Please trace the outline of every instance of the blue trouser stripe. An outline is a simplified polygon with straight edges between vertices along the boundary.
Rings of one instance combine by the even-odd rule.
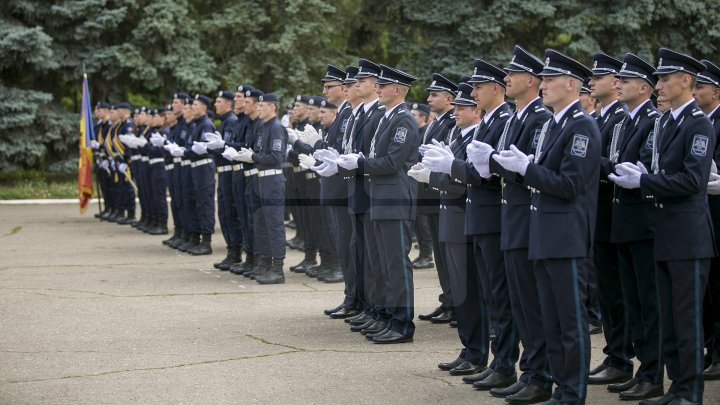
[[[575,304],[575,312],[579,341],[580,351],[579,349],[580,357],[579,359],[580,363],[580,371],[578,381],[579,381],[578,394],[582,396],[586,389],[585,384],[586,379],[585,372],[586,368],[585,359],[585,340],[582,338],[584,333],[582,326],[581,308],[580,303],[578,285],[578,273],[576,259],[571,259],[571,266],[573,282],[573,296]]]

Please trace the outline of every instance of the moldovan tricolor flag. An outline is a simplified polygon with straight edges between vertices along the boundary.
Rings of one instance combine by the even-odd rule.
[[[92,149],[90,145],[90,141],[95,138],[88,86],[87,74],[83,74],[83,78],[81,116],[80,121],[79,159],[78,166],[78,191],[81,213],[85,212],[93,195],[92,176]]]

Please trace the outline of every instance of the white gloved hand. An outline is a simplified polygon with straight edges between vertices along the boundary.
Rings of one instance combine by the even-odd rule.
[[[160,133],[156,132],[150,136],[150,141],[153,146],[158,147],[163,147],[164,144],[166,140],[166,137],[162,136]]]
[[[452,152],[442,146],[438,143],[432,147],[426,149],[422,162],[425,168],[426,168],[432,172],[450,174],[453,162],[455,158]]]
[[[131,148],[137,148],[137,144],[135,142],[135,136],[126,134],[120,134],[122,135],[118,135],[118,139],[119,139],[121,143]]]
[[[291,145],[295,143],[298,139],[298,131],[297,131],[294,129],[290,128],[286,128],[288,135],[288,144]]]
[[[431,144],[424,144],[419,146],[419,153],[424,157],[428,150],[433,150],[446,151],[452,153],[451,148],[443,142],[439,142],[433,139]]]
[[[708,184],[707,189],[707,193],[711,195],[720,195],[720,176],[716,173],[710,173],[709,181]]]
[[[252,154],[253,156],[253,151],[247,148],[241,148],[241,149],[238,153],[238,155],[237,160],[248,163],[253,163]]]
[[[180,147],[176,145],[175,147],[170,150],[171,155],[174,157],[181,157],[184,155],[185,149],[184,147]]]
[[[412,166],[410,170],[407,173],[410,177],[421,183],[429,183],[429,180],[431,171],[425,167],[422,163],[419,162]]]
[[[227,146],[222,154],[222,156],[228,160],[238,160],[238,158],[239,154],[237,150],[232,147]]]
[[[126,169],[127,171],[128,165],[125,163],[120,163],[118,166],[118,172],[124,175],[126,174]]]
[[[207,147],[205,143],[203,142],[194,142],[191,149],[195,153],[201,155],[207,154]]]
[[[134,138],[136,139],[136,144],[141,148],[145,146],[148,142],[149,141],[142,136]]]
[[[100,164],[100,168],[106,170],[106,171],[108,170],[110,166],[110,162],[107,160],[102,160]]]
[[[322,139],[321,135],[318,132],[314,127],[308,125],[303,132],[298,134],[298,137],[302,142],[311,146],[314,146],[318,141]]]
[[[163,147],[166,151],[170,152],[174,149],[179,147],[176,143],[172,142],[163,146]]]
[[[490,156],[494,150],[492,146],[486,143],[474,140],[467,146],[466,150],[468,159],[473,163],[485,164],[489,163]]]
[[[315,158],[306,154],[299,154],[298,158],[300,163],[300,167],[304,169],[310,169],[315,166],[316,162]]]
[[[116,167],[116,166],[114,158],[113,160],[110,160],[110,166],[114,171]]]
[[[615,166],[615,170],[617,174],[611,173],[607,178],[621,187],[628,189],[636,189],[640,187],[640,180],[642,173],[639,166],[628,162],[624,162]],[[644,166],[642,166],[643,170]]]
[[[712,159],[711,169],[711,173],[718,173],[718,169],[715,161],[713,160]]]
[[[323,162],[321,165],[312,167],[311,169],[316,172],[321,176],[325,177],[329,177],[338,174],[338,167],[337,163],[333,160],[328,160],[330,161]]]
[[[333,148],[326,149],[321,149],[317,150],[313,153],[313,157],[318,160],[325,162],[329,161],[336,162],[340,155],[338,151]]]
[[[212,133],[208,132],[203,134],[204,139],[207,141],[205,144],[208,149],[216,150],[221,148],[225,146],[225,142],[221,136],[218,132]]]
[[[353,153],[353,154],[342,155],[338,157],[336,161],[337,165],[347,170],[354,170],[358,168],[358,160],[361,155]]]
[[[91,140],[90,143],[91,148],[96,150],[100,148],[100,143],[95,140]]]
[[[223,140],[222,135],[217,131],[213,132],[207,132],[203,133],[202,138],[203,136],[204,141],[208,142],[218,140]]]
[[[533,160],[533,155],[527,155],[522,152],[513,145],[511,145],[509,150],[506,150],[492,156],[501,166],[507,170],[518,173],[523,176],[525,175],[528,165]]]

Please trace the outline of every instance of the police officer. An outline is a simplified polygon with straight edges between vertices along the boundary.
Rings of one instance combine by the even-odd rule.
[[[147,177],[146,181],[148,189],[147,198],[151,213],[151,217],[148,225],[145,229],[148,234],[155,235],[168,234],[167,222],[168,216],[167,200],[166,199],[168,186],[165,162],[164,139],[161,132],[165,123],[165,107],[160,107],[152,110],[149,127],[146,137],[149,142],[145,145],[144,150],[148,157]]]
[[[440,306],[430,313],[418,315],[419,320],[428,320],[434,323],[448,323],[454,319],[445,253],[445,249],[439,239],[439,200],[440,196],[438,191],[418,182],[417,197],[417,223],[426,223],[430,230],[431,242],[431,250],[420,241],[420,256],[413,263],[413,268],[418,269],[429,268],[433,265],[432,257],[434,252],[435,263],[442,292],[438,298]],[[453,105],[454,96],[457,89],[457,85],[440,74],[433,73],[430,86],[426,89],[429,94],[427,100],[430,111],[436,115],[435,119],[428,125],[421,138],[421,145],[430,144],[434,141],[449,143],[446,138],[455,125]]]
[[[412,320],[414,315],[414,295],[411,263],[409,257],[412,223],[415,216],[414,202],[417,186],[407,175],[407,171],[416,163],[419,138],[416,122],[407,109],[404,100],[411,85],[416,78],[404,72],[381,64],[377,82],[378,102],[386,108],[376,131],[370,139],[368,154],[353,153],[338,157],[337,164],[347,170],[359,170],[367,177],[371,199],[369,216],[378,252],[377,261],[371,262],[373,273],[383,277],[375,282],[382,285],[385,301],[377,303],[380,313],[387,317],[376,320],[375,330],[384,325],[383,331],[369,332],[365,335],[375,343],[388,344],[412,341],[415,327]]]
[[[711,218],[707,200],[707,181],[709,177],[715,145],[715,134],[711,123],[691,96],[699,72],[705,70],[705,66],[690,56],[661,47],[657,69],[654,73],[658,78],[657,89],[660,97],[669,103],[671,110],[661,121],[653,144],[652,166],[648,169],[641,163],[624,163],[615,167],[617,175],[610,177],[619,186],[629,189],[639,189],[643,195],[653,195],[657,209],[655,243],[656,276],[663,317],[663,355],[672,384],[665,396],[656,401],[644,401],[640,403],[676,404],[701,403],[703,394],[702,366],[703,346],[702,311],[701,307],[707,281],[711,258],[716,255]]]
[[[617,245],[620,283],[623,300],[623,305],[632,334],[632,344],[640,364],[634,377],[620,383],[608,385],[608,390],[619,393],[622,400],[638,400],[663,395],[663,369],[660,343],[657,337],[661,335],[659,306],[655,276],[653,245],[654,231],[654,208],[651,200],[643,197],[638,190],[626,190],[620,187],[615,187],[612,203],[612,218],[610,242]],[[601,176],[606,177],[615,170],[615,165],[622,162],[642,162],[649,166],[652,158],[652,134],[656,120],[660,115],[650,99],[655,83],[653,66],[633,54],[625,54],[623,66],[616,75],[618,79],[616,86],[619,101],[627,105],[629,114],[611,130],[608,145],[607,157],[602,158]]]
[[[712,259],[707,291],[705,295],[704,306],[704,321],[705,339],[707,350],[705,363],[706,367],[702,377],[706,380],[720,379],[720,258],[716,257]],[[713,62],[706,60],[702,60],[706,70],[698,74],[696,86],[693,95],[700,109],[706,114],[713,124],[716,136],[716,140],[720,140],[720,68]],[[715,234],[716,249],[718,249],[717,244],[720,239],[720,176],[712,172],[708,185],[709,203]],[[716,142],[715,150],[713,154],[714,163],[720,162],[720,142]]]
[[[288,176],[286,187],[286,201],[287,207],[293,217],[296,228],[296,236],[287,241],[287,246],[299,250],[305,250],[305,258],[297,265],[290,267],[290,271],[303,273],[307,270],[317,265],[316,258],[317,253],[313,248],[307,249],[305,245],[307,234],[307,214],[304,207],[305,183],[305,177],[299,166],[298,151],[291,150],[288,154],[288,167],[286,171]],[[311,97],[309,96],[297,95],[293,113],[297,121],[294,129],[300,131],[304,131],[307,125],[311,125],[310,121],[308,117]]]
[[[183,145],[188,132],[188,121],[186,120],[184,112],[190,99],[186,93],[181,92],[173,94],[172,108],[172,112],[176,119],[176,123],[171,129],[167,141],[163,147],[166,151],[166,162],[170,160],[173,164],[170,183],[171,209],[173,216],[174,229],[173,237],[162,242],[167,246],[175,249],[179,249],[180,245],[188,242],[190,231],[188,225],[183,204],[183,185],[185,177],[181,154],[176,153],[177,157],[171,153],[173,146]]]
[[[278,97],[271,93],[266,93],[258,97],[257,109],[259,118],[262,122],[258,125],[252,149],[244,148],[238,152],[237,160],[255,165],[251,175],[256,176],[255,192],[259,198],[260,205],[255,213],[253,221],[256,253],[259,258],[254,279],[260,284],[275,284],[284,283],[283,263],[285,255],[284,201],[285,181],[282,169],[287,148],[287,132],[276,117],[279,104]]]
[[[98,120],[95,129],[95,139],[91,140],[91,146],[94,152],[96,173],[100,189],[104,202],[103,210],[95,217],[104,221],[113,209],[109,183],[110,179],[107,169],[103,168],[107,161],[107,157],[105,149],[105,140],[107,139],[109,130],[112,125],[110,118],[110,104],[106,102],[98,102],[96,109]]]
[[[606,177],[608,173],[601,172],[594,252],[594,260],[598,283],[598,294],[602,316],[603,332],[607,343],[603,351],[607,356],[600,365],[590,371],[589,383],[594,384],[605,384],[628,381],[632,376],[632,364],[630,360],[634,355],[625,314],[618,269],[617,245],[610,243],[611,217],[613,193],[613,185]],[[601,108],[596,120],[600,130],[603,161],[608,158],[613,128],[627,117],[627,107],[617,100],[616,81],[615,76],[622,66],[622,62],[604,53],[595,53],[593,57],[593,74],[589,83],[593,97],[599,101]]]
[[[136,192],[131,172],[128,163],[137,161],[140,157],[137,152],[130,148],[126,148],[122,146],[121,136],[127,135],[127,138],[123,137],[123,139],[136,139],[136,126],[134,121],[130,116],[132,105],[127,102],[123,102],[116,105],[117,124],[114,128],[112,136],[112,144],[114,151],[113,161],[114,163],[114,181],[116,185],[116,189],[118,205],[118,215],[114,217],[116,223],[124,225],[128,225],[135,221],[135,200]]]
[[[241,261],[242,239],[242,229],[239,222],[238,211],[233,194],[232,175],[233,171],[232,162],[226,159],[221,155],[224,146],[232,137],[238,119],[233,111],[234,93],[229,91],[219,91],[215,100],[215,110],[221,121],[220,127],[216,133],[206,135],[208,150],[215,160],[216,170],[218,174],[218,186],[217,190],[218,208],[218,217],[227,248],[227,256],[221,261],[214,264],[215,268],[226,271],[234,264]]]
[[[492,156],[504,169],[518,174],[517,180],[531,189],[529,240],[529,255],[536,277],[550,370],[557,388],[553,394],[553,403],[585,403],[587,389],[586,385],[590,356],[590,344],[585,307],[587,284],[587,274],[590,269],[596,212],[600,157],[600,133],[594,121],[582,108],[578,99],[583,80],[593,73],[575,60],[553,50],[547,50],[544,69],[540,74],[543,78],[541,88],[544,104],[552,108],[555,114],[542,128],[533,160],[513,145],[508,149]],[[472,162],[482,164],[485,159],[477,159]]]

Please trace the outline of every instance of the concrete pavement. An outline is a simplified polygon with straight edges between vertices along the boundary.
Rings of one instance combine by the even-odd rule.
[[[461,347],[455,329],[418,321],[414,343],[386,346],[372,345],[341,322],[324,316],[321,310],[340,303],[343,284],[328,284],[286,271],[286,285],[260,286],[250,280],[212,269],[212,263],[225,256],[220,232],[215,233],[213,256],[193,257],[161,246],[162,237],[142,234],[129,227],[96,221],[90,213],[80,216],[75,205],[0,205],[0,404],[247,403],[413,403],[501,404],[505,402],[473,389],[436,368],[437,362],[453,360]],[[435,308],[439,286],[434,270],[415,271],[416,314]],[[620,403],[602,387],[590,386],[588,404]],[[705,404],[720,403],[720,381],[706,384]],[[592,366],[601,361],[602,335],[592,336]],[[289,250],[286,267],[301,260],[301,253]]]

